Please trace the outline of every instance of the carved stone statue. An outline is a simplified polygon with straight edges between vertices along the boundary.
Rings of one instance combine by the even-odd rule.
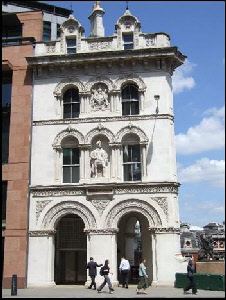
[[[92,90],[91,103],[93,109],[96,110],[103,110],[107,109],[109,105],[107,89],[106,89],[101,85],[99,84],[96,89],[94,89]]]
[[[101,141],[100,140],[96,142],[97,148],[90,153],[91,161],[91,177],[104,177],[105,175],[105,169],[108,164],[108,155],[107,153],[102,147]]]
[[[204,238],[202,234],[201,234],[199,238],[201,248],[200,249],[198,255],[198,260],[209,259],[209,258],[213,259],[213,250],[214,246],[213,245],[213,241],[211,237],[205,238]]]

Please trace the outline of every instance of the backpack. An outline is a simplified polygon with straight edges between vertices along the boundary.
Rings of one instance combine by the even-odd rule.
[[[99,274],[102,276],[104,276],[103,267],[101,267],[100,270]]]

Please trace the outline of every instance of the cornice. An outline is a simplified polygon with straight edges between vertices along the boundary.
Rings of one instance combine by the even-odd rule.
[[[158,58],[162,57],[173,58],[175,63],[175,59],[177,60],[177,64],[181,64],[185,61],[186,56],[181,53],[178,49],[178,47],[165,47],[161,48],[147,48],[128,50],[114,50],[95,52],[87,52],[72,54],[67,54],[47,55],[32,57],[26,57],[27,62],[30,66],[45,65],[68,63],[82,63],[82,64],[91,62],[95,62],[95,63],[99,61],[104,62],[104,60],[121,60],[136,59]]]
[[[154,228],[149,228],[149,232],[152,234],[160,234],[173,233],[180,234],[180,228],[178,227],[152,227]]]
[[[59,119],[45,120],[33,121],[33,126],[52,125],[69,124],[90,123],[110,122],[125,121],[149,120],[156,119],[168,119],[172,121],[174,121],[174,116],[169,114],[161,114],[155,115],[157,114],[154,114],[150,115],[144,115],[128,116],[124,116],[104,117],[85,117],[70,119]]]
[[[146,194],[167,193],[171,193],[178,194],[178,189],[180,185],[178,182],[174,182],[144,183],[137,183],[134,186],[134,182],[129,184],[127,183],[110,183],[102,184],[104,183],[96,184],[98,183],[89,184],[67,185],[45,186],[30,186],[30,191],[33,197],[41,197],[70,196],[87,196],[91,193],[96,194],[94,193],[102,194],[102,195],[111,193],[112,195],[129,194]]]

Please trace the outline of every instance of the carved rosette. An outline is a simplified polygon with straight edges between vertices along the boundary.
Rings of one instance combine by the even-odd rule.
[[[91,201],[95,208],[97,209],[100,216],[104,213],[103,212],[107,206],[109,204],[110,200],[93,200]]]

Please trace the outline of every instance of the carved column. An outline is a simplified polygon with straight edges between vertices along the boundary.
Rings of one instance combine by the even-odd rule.
[[[87,146],[83,148],[84,150],[84,160],[83,167],[84,177],[85,179],[89,179],[90,177],[90,171],[91,173],[90,166],[90,158],[89,154],[90,154],[91,145],[85,145]]]
[[[145,110],[144,109],[144,91],[140,91],[139,94],[140,108],[141,111]]]
[[[55,99],[56,103],[55,101],[56,105],[56,114],[58,118],[62,118],[61,113],[61,109],[62,111],[61,107],[62,105],[61,101],[62,103],[61,96],[59,95],[55,95]]]
[[[84,180],[85,178],[85,170],[86,166],[84,165],[86,164],[85,157],[85,150],[84,145],[80,145],[80,180]]]
[[[122,151],[122,145],[118,145],[118,147],[116,149],[116,157],[117,171],[116,175],[117,173],[117,178],[118,180],[122,180],[122,154],[123,156]]]

